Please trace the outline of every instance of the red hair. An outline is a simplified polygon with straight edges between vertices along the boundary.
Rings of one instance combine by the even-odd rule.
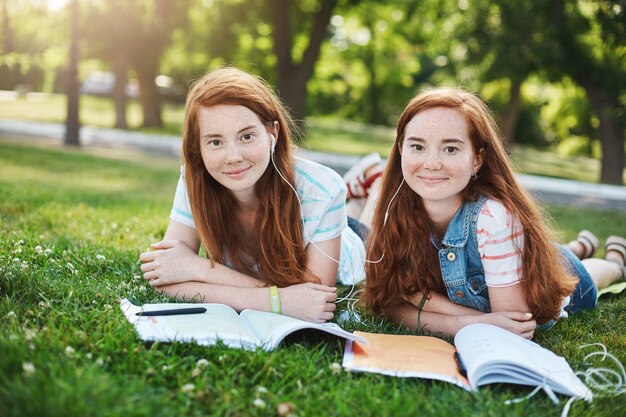
[[[511,161],[504,148],[502,139],[490,110],[483,101],[475,95],[459,89],[442,88],[423,91],[410,101],[398,121],[396,137],[382,180],[381,189],[367,246],[367,259],[378,259],[384,252],[384,257],[381,262],[368,264],[366,270],[367,277],[365,299],[369,309],[376,313],[388,314],[390,308],[405,301],[407,297],[420,292],[427,295],[432,291],[445,295],[446,291],[441,274],[437,252],[430,240],[431,225],[421,199],[410,187],[401,184],[403,178],[400,152],[404,139],[406,126],[418,113],[435,108],[456,109],[464,115],[469,127],[469,135],[475,152],[483,151],[483,162],[476,180],[470,182],[464,192],[464,201],[472,201],[481,195],[501,202],[519,219],[524,231],[523,267],[521,284],[530,310],[538,322],[542,323],[558,317],[563,298],[571,294],[578,280],[566,272],[563,258],[555,244],[550,230],[546,225],[538,207],[517,181]],[[390,214],[384,224],[386,209],[394,194],[400,189],[390,208]]]
[[[258,241],[251,244],[258,246],[258,252],[250,249],[250,242],[245,242],[239,228],[234,223],[239,204],[230,191],[213,179],[206,169],[201,155],[198,115],[200,109],[221,104],[240,105],[254,112],[269,130],[277,120],[280,127],[275,145],[274,160],[276,166],[290,183],[294,184],[294,174],[291,135],[295,127],[287,110],[266,82],[260,78],[235,68],[223,68],[208,73],[194,84],[186,100],[183,140],[183,156],[185,164],[185,175],[192,212],[199,236],[210,260],[222,263],[228,258],[236,270],[258,278],[271,285],[287,286],[306,281],[316,281],[315,277],[305,270],[306,259],[299,203],[291,188],[282,180],[271,163],[254,187],[259,200],[259,207],[254,225],[258,233]],[[250,263],[251,258],[258,268],[257,272]]]

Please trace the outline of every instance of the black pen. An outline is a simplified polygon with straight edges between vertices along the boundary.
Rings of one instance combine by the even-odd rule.
[[[198,314],[205,313],[207,310],[203,307],[188,307],[190,308],[169,309],[163,310],[143,311],[135,313],[138,316],[156,316],[175,315]]]
[[[458,367],[460,373],[465,377],[467,377],[467,372],[463,362],[459,353],[455,351],[454,353],[454,357]]]

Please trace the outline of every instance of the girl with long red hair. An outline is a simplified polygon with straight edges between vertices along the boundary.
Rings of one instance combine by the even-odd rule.
[[[246,308],[276,312],[314,322],[322,322],[333,318],[336,298],[335,282],[354,283],[364,279],[364,246],[362,240],[348,227],[345,207],[346,187],[339,175],[327,167],[293,156],[291,139],[293,124],[285,108],[264,80],[236,68],[227,68],[212,71],[196,82],[187,97],[183,138],[184,163],[164,239],[152,245],[153,250],[140,254],[145,279],[160,291],[175,297],[227,304],[239,311]],[[198,255],[201,243],[207,258]]]
[[[519,184],[490,111],[479,97],[462,90],[441,88],[421,92],[408,104],[398,122],[396,139],[383,175],[372,227],[367,240],[367,277],[365,299],[370,310],[387,316],[413,330],[417,328],[453,335],[466,324],[480,322],[497,325],[531,339],[537,324],[551,325],[554,320],[580,310],[595,308],[597,289],[623,277],[626,240],[615,235],[607,239],[606,259],[586,259],[581,261],[567,247],[554,244],[537,205]],[[569,246],[582,258],[591,255],[590,232],[584,232]]]

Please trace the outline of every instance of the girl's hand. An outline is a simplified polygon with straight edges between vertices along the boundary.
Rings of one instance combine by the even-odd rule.
[[[502,312],[489,313],[478,316],[471,316],[472,322],[479,322],[494,325],[519,335],[527,339],[532,339],[537,323],[532,317],[531,313],[515,312],[508,312],[504,311]]]
[[[309,283],[305,283],[283,288],[279,288],[282,314],[308,321],[316,323],[322,323],[332,319],[334,316],[336,296],[336,288],[320,284]]]
[[[144,277],[148,281],[151,286],[157,287],[190,281],[199,280],[202,269],[203,259],[183,242],[176,240],[165,240],[150,245],[155,251],[144,252],[140,255],[141,267]]]

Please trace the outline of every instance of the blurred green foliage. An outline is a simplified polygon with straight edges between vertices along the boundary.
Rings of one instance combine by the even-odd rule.
[[[598,158],[623,154],[626,95],[626,21],[623,1],[562,0],[558,2],[543,0],[422,0],[338,0],[326,30],[326,38],[307,84],[306,103],[308,115],[392,126],[406,103],[421,88],[440,85],[457,85],[476,92],[491,103],[508,142],[552,148],[565,155],[586,155]],[[271,7],[288,7],[289,23],[284,32],[289,36],[291,58],[296,62],[305,55],[315,14],[321,7],[321,0],[183,0],[171,9],[172,17],[159,28],[162,51],[158,63],[158,72],[172,77],[184,89],[205,72],[224,65],[234,65],[263,76],[273,85],[279,86],[276,41],[277,24]],[[51,10],[45,7],[54,2],[39,0],[14,2],[0,0],[3,6],[0,65],[0,88],[12,89],[18,84],[28,84],[32,90],[62,91],[63,70],[67,56],[69,18],[68,7]],[[114,71],[116,53],[124,49],[139,63],[156,42],[148,29],[159,7],[163,8],[164,0],[141,0],[128,7],[116,1],[78,0],[81,8],[81,51],[80,75],[83,80],[94,69]],[[129,78],[137,77],[135,65],[128,65]],[[615,168],[620,161],[608,161]]]

